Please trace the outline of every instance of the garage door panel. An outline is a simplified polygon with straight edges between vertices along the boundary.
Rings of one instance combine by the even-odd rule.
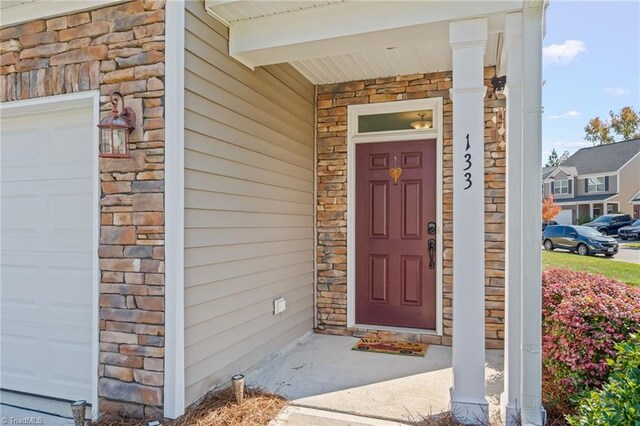
[[[72,318],[80,324],[89,325],[91,322],[91,317],[92,311],[91,306],[85,302],[92,299],[92,289],[90,284],[92,281],[92,270],[90,267],[82,268],[77,267],[71,268],[50,267],[46,269],[48,278],[45,282],[42,291],[47,293],[49,304],[47,309],[51,311],[47,315],[54,318],[60,316],[62,320],[66,317]],[[69,293],[78,297],[68,298]]]
[[[37,214],[39,207],[39,198],[36,194],[12,195],[4,193],[2,199],[3,203],[2,210],[2,232],[3,240],[6,244],[5,238],[12,234],[16,234],[20,237],[27,233],[36,234],[38,229]],[[3,193],[6,188],[3,186]],[[10,190],[6,191],[10,193]]]
[[[71,180],[38,182],[3,182],[3,220],[1,234],[4,248],[10,246],[13,250],[64,251],[81,251],[86,252],[91,243],[93,234],[92,228],[94,219],[91,214],[93,205],[91,189],[92,179]]]
[[[85,123],[67,123],[64,118],[39,117],[38,123],[27,123],[19,122],[19,129],[13,129],[17,125],[12,122],[12,128],[2,132],[2,181],[23,181],[69,179],[76,179],[80,177],[91,178],[93,171],[93,151],[95,142],[93,140],[93,128],[90,115],[85,114]]]
[[[2,290],[0,293],[3,311],[3,319],[5,314],[15,310],[27,309],[31,308],[35,310],[38,309],[38,305],[34,286],[29,283],[34,283],[38,282],[40,274],[38,265],[18,265],[3,261],[2,266]]]
[[[570,225],[572,224],[573,220],[572,210],[568,209],[564,209],[560,211],[560,213],[554,219],[557,223],[561,224]]]
[[[82,238],[81,243],[85,243],[87,239],[91,238],[92,217],[86,213],[92,211],[92,202],[90,193],[68,193],[64,194],[51,194],[47,195],[49,228],[51,233],[51,237],[57,239],[61,236],[56,234],[71,232],[75,234],[68,237]]]
[[[13,316],[23,323],[44,326],[58,320],[57,326],[70,326],[90,329],[92,310],[91,306],[93,274],[90,255],[78,253],[70,256],[59,253],[52,254],[25,251],[21,253],[11,253],[3,256],[2,273],[3,284],[1,294],[3,308],[2,317]]]
[[[49,333],[41,327],[30,327],[9,324],[3,332],[3,341],[2,345],[3,357],[2,380],[3,388],[16,389],[25,392],[67,399],[82,399],[91,400],[91,375],[86,373],[91,371],[91,345],[80,343],[83,339],[90,343],[91,334],[84,331],[67,330]],[[54,357],[46,356],[55,353]]]
[[[87,158],[86,153],[91,151],[93,147],[93,127],[90,125],[74,123],[67,126],[61,127],[52,126],[50,129],[49,142],[47,146],[47,154],[46,163],[50,166],[60,165],[62,164],[91,163],[91,157]]]
[[[1,317],[2,386],[8,389],[72,400],[83,399],[91,401],[92,380],[96,373],[92,368],[93,305],[94,265],[93,229],[99,219],[93,216],[94,156],[93,121],[91,108],[78,108],[71,110],[53,111],[49,114],[26,114],[21,117],[2,117],[2,167],[0,178],[2,189],[2,215],[0,263],[2,285],[0,289]]]
[[[10,176],[12,171],[20,171],[24,168],[30,170],[34,168],[34,161],[38,160],[38,151],[39,141],[43,140],[44,136],[44,132],[34,131],[33,127],[24,127],[13,131],[9,130],[2,132],[2,163],[3,174]]]

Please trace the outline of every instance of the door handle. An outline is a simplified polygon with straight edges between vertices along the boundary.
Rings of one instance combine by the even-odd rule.
[[[428,240],[429,261],[429,269],[435,269],[435,264],[434,257],[436,249],[436,241],[435,239],[432,239]]]

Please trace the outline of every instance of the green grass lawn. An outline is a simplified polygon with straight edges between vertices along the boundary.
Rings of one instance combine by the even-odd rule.
[[[632,263],[616,261],[598,256],[581,256],[567,252],[551,252],[543,251],[542,259],[544,268],[553,267],[566,268],[578,271],[584,271],[605,276],[609,278],[618,280],[634,286],[640,286],[640,266]]]
[[[627,248],[640,248],[640,242],[635,242],[633,243],[626,243],[620,244],[623,246]]]

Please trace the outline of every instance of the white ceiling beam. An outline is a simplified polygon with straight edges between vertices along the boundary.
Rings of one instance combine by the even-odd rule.
[[[393,2],[389,1],[371,2],[350,1],[230,23],[229,43],[230,55],[249,67],[302,60],[351,52],[378,49],[382,47],[395,47],[401,44],[414,43],[419,40],[448,33],[448,21],[474,18],[522,10],[523,0],[483,1],[427,1]]]

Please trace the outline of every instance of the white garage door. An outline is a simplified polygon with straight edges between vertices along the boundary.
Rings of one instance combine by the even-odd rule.
[[[1,330],[1,382],[2,388],[72,400],[83,399],[90,401],[92,393],[92,364],[93,234],[93,143],[92,107],[59,110],[64,104],[58,104],[54,112],[22,113],[18,116],[3,116],[1,123],[1,263]]]
[[[572,210],[568,209],[564,209],[553,219],[560,224],[571,225],[573,221],[572,212]]]

